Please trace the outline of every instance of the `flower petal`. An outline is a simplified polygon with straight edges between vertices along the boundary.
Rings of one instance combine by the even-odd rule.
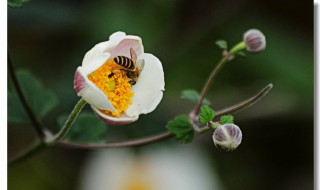
[[[131,58],[130,52],[130,48],[132,48],[136,53],[138,57],[141,56],[144,50],[143,49],[142,41],[140,37],[134,36],[126,36],[125,38],[121,40],[117,46],[111,51],[111,57],[115,57],[121,55],[121,56],[125,56]]]
[[[110,35],[109,40],[113,42],[115,44],[119,44],[121,40],[122,40],[126,37],[126,33],[121,31],[117,31],[119,32],[116,32]]]
[[[137,120],[138,120],[139,116],[129,117],[125,114],[124,113],[119,117],[114,117],[107,115],[103,113],[98,109],[92,106],[93,111],[104,121],[109,124],[119,125],[128,124],[133,122]]]
[[[87,102],[93,106],[103,110],[110,110],[115,111],[115,109],[104,93],[95,85],[88,79],[86,73],[85,75],[82,67],[78,67],[75,74],[74,87],[78,95],[82,97]]]
[[[84,73],[87,75],[94,71],[104,64],[110,57],[111,55],[109,51],[108,53],[108,49],[110,52],[112,48],[116,46],[111,42],[109,41],[105,41],[107,42],[102,42],[96,45],[90,50],[86,53],[82,62],[82,67],[84,67]]]
[[[142,71],[136,84],[130,89],[134,92],[134,96],[132,99],[132,105],[130,105],[126,111],[126,114],[131,117],[137,116],[142,113],[145,114],[153,111],[157,106],[160,102],[163,96],[164,86],[165,85],[164,78],[164,74],[161,62],[158,58],[151,54],[145,53],[142,57],[145,61],[145,65]]]

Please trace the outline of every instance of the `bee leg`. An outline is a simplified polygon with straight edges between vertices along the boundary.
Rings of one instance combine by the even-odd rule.
[[[108,78],[110,78],[114,75],[113,71],[112,73],[108,75]]]

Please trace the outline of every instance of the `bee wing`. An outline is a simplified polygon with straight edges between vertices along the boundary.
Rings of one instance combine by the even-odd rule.
[[[145,63],[144,59],[140,59],[142,60],[138,60],[137,63],[137,67],[140,72],[143,70]]]
[[[134,62],[137,60],[137,55],[135,51],[134,52],[133,48],[130,48],[130,52],[131,58]]]

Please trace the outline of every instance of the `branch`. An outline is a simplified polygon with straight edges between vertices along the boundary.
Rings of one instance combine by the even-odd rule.
[[[259,92],[255,95],[250,98],[232,106],[225,108],[216,112],[216,116],[219,116],[232,113],[235,113],[245,109],[255,104],[256,103],[269,93],[269,91],[273,88],[273,84],[271,83],[270,83]]]
[[[15,88],[18,96],[22,104],[24,109],[28,115],[38,136],[40,138],[41,142],[43,142],[45,138],[45,134],[41,126],[41,125],[34,114],[25,97],[20,86],[10,57],[8,52],[8,58],[7,62],[10,74],[11,77]]]
[[[100,144],[81,144],[64,141],[62,141],[58,142],[58,145],[65,147],[73,148],[90,149],[112,148],[119,147],[128,147],[137,146],[154,143],[160,141],[167,139],[174,136],[169,132],[164,132],[164,133],[157,135],[140,139],[127,141],[110,143]]]
[[[90,149],[101,149],[105,148],[126,147],[139,146],[153,143],[157,142],[173,137],[173,136],[174,135],[169,132],[165,132],[154,136],[139,139],[120,142],[109,143],[99,144],[84,144],[76,143],[65,141],[60,141],[59,140],[58,145],[69,148]],[[249,107],[256,103],[264,97],[272,89],[273,85],[269,84],[254,96],[244,101],[224,109],[220,110],[216,112],[216,116],[221,116],[227,114],[234,113],[240,111]],[[207,131],[209,130],[205,130],[203,131]]]

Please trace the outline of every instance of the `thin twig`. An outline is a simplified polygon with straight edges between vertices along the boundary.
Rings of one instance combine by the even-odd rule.
[[[11,78],[12,78],[13,84],[16,90],[18,96],[21,102],[23,107],[28,115],[39,138],[40,138],[41,142],[43,142],[45,138],[45,134],[42,127],[40,123],[33,112],[26,99],[19,84],[14,68],[10,57],[8,52],[7,58],[8,56],[8,58],[7,62]]]
[[[251,106],[257,102],[261,99],[266,95],[267,95],[269,91],[273,88],[273,84],[271,83],[265,87],[257,94],[248,99],[241,102],[232,106],[225,108],[216,112],[216,116],[219,116],[232,113],[235,113],[250,107]]]
[[[227,61],[227,58],[223,57],[215,68],[210,75],[205,85],[204,86],[200,96],[200,98],[193,112],[195,116],[196,115],[198,114],[203,101],[211,85],[214,81],[217,75]]]
[[[40,141],[35,142],[31,147],[30,147],[26,150],[25,150],[16,156],[12,159],[10,160],[8,164],[11,165],[16,164],[25,159],[31,156],[40,151],[45,149],[48,146],[44,145],[46,144]]]
[[[141,139],[127,141],[110,143],[100,144],[82,144],[74,143],[66,141],[62,141],[58,142],[58,145],[60,145],[64,147],[78,148],[85,149],[96,149],[107,148],[126,147],[130,147],[137,146],[154,143],[160,141],[167,139],[174,136],[169,132],[165,132],[158,135],[153,136],[145,138],[141,138]]]
[[[77,103],[69,116],[61,130],[53,137],[47,141],[46,140],[46,144],[50,146],[55,144],[60,140],[64,138],[64,137],[70,129],[75,120],[81,111],[84,106],[86,105],[86,101],[85,100],[81,98]]]

